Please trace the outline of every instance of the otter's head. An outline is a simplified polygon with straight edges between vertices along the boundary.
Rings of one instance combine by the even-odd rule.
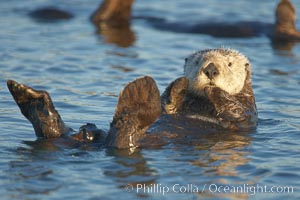
[[[225,91],[231,95],[239,94],[243,88],[247,81],[250,85],[250,67],[249,60],[245,56],[238,52],[230,49],[210,49],[208,50],[199,51],[189,56],[186,60],[184,67],[184,74],[189,80],[189,91],[197,95],[204,96],[204,88],[211,86],[215,86],[220,88]]]

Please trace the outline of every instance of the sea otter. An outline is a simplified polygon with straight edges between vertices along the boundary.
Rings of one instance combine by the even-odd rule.
[[[286,41],[284,40],[291,41],[300,41],[300,33],[296,28],[295,24],[296,20],[296,11],[295,9],[289,0],[281,0],[276,9],[276,14],[275,12],[276,18],[275,33],[274,35],[275,39],[281,40]]]
[[[169,22],[166,20],[161,18],[140,16],[131,16],[132,6],[135,0],[104,0],[90,18],[97,28],[97,33],[103,34],[105,36],[108,43],[115,43],[121,46],[129,46],[135,41],[135,36],[130,27],[130,23],[131,19],[141,19],[145,20],[155,28],[161,30],[184,33],[205,34],[217,37],[229,37],[233,38],[238,37],[254,37],[262,35],[266,35],[275,41],[300,41],[300,33],[296,28],[295,24],[296,18],[296,11],[290,0],[281,0],[278,4],[275,13],[275,24],[253,21],[246,21],[234,23],[220,22],[204,22],[193,24],[186,22]],[[46,7],[44,8],[37,9],[29,13],[29,16],[40,21],[56,21],[62,19],[68,19],[73,17],[73,14],[53,7]]]
[[[184,77],[178,79],[171,83],[162,96],[162,103],[164,112],[168,114],[174,114],[179,113],[188,117],[201,119],[216,123],[224,128],[236,129],[240,129],[252,127],[256,126],[257,115],[254,96],[251,83],[251,73],[250,62],[245,56],[238,52],[230,49],[216,49],[212,50],[205,50],[196,52],[185,59],[184,72]]]
[[[289,0],[281,0],[277,6],[275,13],[275,24],[261,22],[255,21],[245,21],[233,23],[223,22],[207,22],[193,24],[185,23],[162,21],[156,20],[150,23],[156,28],[163,30],[184,33],[194,33],[205,34],[210,35],[214,37],[228,38],[236,38],[255,37],[265,35],[272,39],[274,41],[300,41],[300,32],[296,29],[295,25],[296,19],[296,13],[295,9],[292,4]]]
[[[178,78],[170,84],[161,96],[154,80],[147,76],[140,78],[126,85],[123,91],[121,91],[114,116],[107,134],[92,124],[88,124],[82,127],[78,133],[71,135],[72,130],[65,125],[59,114],[55,109],[49,94],[45,91],[39,91],[12,80],[7,81],[8,88],[24,116],[32,123],[37,137],[44,138],[66,138],[87,143],[101,141],[102,145],[123,149],[150,145],[148,141],[152,143],[161,142],[160,139],[169,137],[183,137],[187,134],[184,129],[185,124],[193,125],[198,130],[196,134],[229,130],[233,131],[248,130],[255,127],[257,122],[257,114],[254,95],[251,84],[251,70],[249,60],[239,52],[229,49],[208,49],[194,53],[186,58],[184,69],[184,77]],[[176,128],[180,126],[180,131],[176,133]]]
[[[162,18],[138,16],[133,16],[132,19],[141,19],[145,20],[155,28],[162,30],[182,33],[205,34],[217,37],[229,37],[233,38],[238,37],[255,37],[265,35],[276,41],[278,40],[283,41],[300,41],[300,32],[297,31],[295,26],[296,16],[295,8],[289,0],[281,0],[277,6],[275,14],[276,19],[275,24],[253,21],[246,21],[234,23],[222,22],[202,22],[194,24],[188,23],[187,21],[181,22],[170,22]],[[119,25],[129,24],[130,18],[131,7],[134,1],[132,0],[105,0],[95,12],[91,18],[95,25],[99,27],[103,26],[103,24],[111,24],[121,26]]]
[[[186,21],[184,22],[170,22],[162,18],[142,16],[131,16],[132,6],[135,0],[103,0],[98,9],[91,15],[90,19],[97,29],[96,33],[102,35],[105,42],[115,44],[121,47],[130,47],[135,41],[136,37],[130,26],[131,22],[131,19],[144,20],[153,27],[160,30],[182,33],[205,34],[215,37],[232,38],[238,38],[255,37],[265,35],[272,39],[273,48],[286,49],[293,45],[295,42],[300,41],[300,32],[295,28],[296,14],[295,9],[289,0],[281,0],[276,9],[275,15],[276,19],[275,24],[253,21],[244,21],[235,23],[221,22],[201,22],[192,24]],[[72,13],[53,7],[46,7],[44,8],[40,8],[30,12],[29,16],[40,22],[55,22],[61,20],[69,19],[73,17]],[[293,42],[291,44],[286,42]]]

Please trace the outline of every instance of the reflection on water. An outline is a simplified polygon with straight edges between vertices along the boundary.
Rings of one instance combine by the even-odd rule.
[[[115,168],[110,168],[104,169],[104,174],[109,178],[116,182],[117,187],[122,188],[129,184],[134,187],[138,184],[143,184],[148,185],[152,184],[156,182],[156,177],[157,173],[155,169],[151,169],[146,160],[143,156],[140,150],[136,150],[135,152],[130,152],[130,150],[122,150],[108,149],[106,156],[113,156],[114,163]]]
[[[160,148],[150,149],[150,151],[158,151],[165,157],[169,157],[169,162],[175,164],[169,164],[163,163],[162,167],[167,168],[171,165],[180,177],[182,172],[187,176],[201,175],[215,177],[211,180],[193,180],[192,183],[199,186],[208,183],[222,185],[240,185],[241,181],[235,181],[234,177],[238,177],[242,176],[239,170],[240,167],[246,166],[251,161],[247,156],[251,153],[246,149],[252,140],[247,133],[223,133],[206,136],[200,140],[201,136],[197,136],[200,142],[193,141],[193,146],[187,149],[186,145],[171,144],[171,149],[162,149]],[[160,172],[164,169],[155,170],[152,166],[153,159],[146,159],[143,155],[143,150],[138,150],[134,152],[129,151],[111,150],[107,150],[107,156],[113,156],[115,163],[113,168],[106,169],[104,173],[111,179],[115,180],[118,187],[122,188],[130,186],[134,190],[139,191],[136,196],[143,195],[148,196],[148,193],[138,188],[146,188],[146,191],[155,190],[158,194],[157,188],[165,185],[170,188],[179,182],[168,180],[166,181],[164,176],[168,177],[170,175]],[[249,196],[246,194],[219,194],[214,197],[241,198],[245,199]],[[261,179],[253,174],[252,179],[242,182],[251,185]],[[205,197],[209,192],[205,193],[197,192],[196,195]],[[183,179],[180,185],[191,184]],[[230,177],[231,181],[224,177]],[[189,170],[190,167],[194,170]]]
[[[97,27],[97,32],[95,33],[102,35],[103,39],[104,37],[104,42],[108,43],[109,44],[115,44],[121,47],[128,47],[133,45],[136,39],[135,34],[131,29],[130,25],[119,27],[110,26],[110,25],[106,23],[103,23],[98,26]]]
[[[41,195],[44,196],[56,191],[61,187],[62,183],[58,183],[56,179],[53,176],[54,172],[49,165],[45,165],[45,163],[49,158],[45,157],[44,159],[41,155],[35,155],[35,152],[31,149],[23,148],[19,148],[16,152],[18,156],[18,160],[14,160],[9,162],[9,168],[6,173],[10,175],[10,183],[7,188],[10,194],[11,199],[21,199],[25,196],[37,196]],[[39,157],[37,162],[35,156]],[[43,182],[47,182],[49,184],[43,184]],[[43,156],[47,156],[48,153]]]
[[[111,187],[121,190],[130,185],[133,191],[140,191],[130,194],[138,197],[150,197],[151,193],[136,189],[139,187],[153,187],[156,185],[167,186],[171,188],[174,184],[187,185],[192,183],[198,186],[205,184],[216,184],[221,185],[228,184],[233,185],[242,183],[234,179],[243,175],[239,168],[247,165],[251,160],[247,157],[250,153],[247,149],[251,141],[251,139],[248,134],[240,133],[223,133],[204,137],[198,144],[193,140],[194,145],[189,147],[183,144],[176,145],[172,144],[167,148],[137,149],[135,151],[110,149],[103,150],[99,149],[94,149],[96,153],[100,151],[103,156],[110,158],[109,163],[94,160],[92,165],[87,169],[90,173],[83,172],[88,176],[93,174],[100,170],[107,179],[114,182]],[[67,189],[68,185],[64,183],[64,176],[69,176],[73,173],[72,165],[83,165],[78,168],[84,168],[87,163],[86,158],[89,158],[89,152],[78,150],[77,146],[62,149],[52,148],[59,145],[59,141],[37,141],[35,142],[26,142],[32,148],[18,148],[16,152],[18,156],[18,160],[10,161],[8,173],[11,178],[11,183],[8,188],[15,200],[24,195],[45,196],[50,196],[55,193]],[[214,178],[210,180],[202,179],[194,179],[190,182],[184,179],[180,182],[175,178],[171,178],[173,173],[182,176],[192,177],[195,176],[208,176]],[[242,182],[250,185],[254,183],[253,181],[259,181],[259,177],[253,175],[252,179]],[[235,194],[220,194],[212,196],[218,197],[237,198]],[[62,167],[67,167],[71,169],[68,175],[58,169]],[[207,195],[211,196],[207,190],[205,193],[198,192],[193,195],[206,197]],[[163,156],[163,160],[155,159],[156,155]],[[239,194],[238,197],[244,199],[245,195]],[[57,177],[61,173],[62,178]],[[225,180],[227,176],[230,180]]]
[[[135,41],[135,34],[131,28],[131,22],[130,22],[133,0],[105,0],[101,2],[101,3],[98,9],[93,13],[91,17],[91,21],[93,22],[97,29],[96,33],[102,35],[104,39],[104,42],[111,44],[115,44],[120,47],[127,47],[132,46]]]
[[[292,41],[289,42],[285,41],[272,41],[272,47],[274,48],[275,52],[279,54],[280,55],[285,56],[292,57],[294,56],[292,52],[292,51],[294,47],[298,42]]]
[[[213,169],[208,169],[208,173],[215,173],[215,175],[224,176],[240,176],[236,170],[237,167],[245,165],[249,160],[246,156],[250,153],[244,150],[246,146],[250,144],[250,140],[248,136],[236,135],[229,135],[223,138],[226,140],[221,140],[209,148],[209,151],[206,152],[204,156],[203,154],[200,159],[192,163],[199,166],[204,166],[209,167],[213,166]]]

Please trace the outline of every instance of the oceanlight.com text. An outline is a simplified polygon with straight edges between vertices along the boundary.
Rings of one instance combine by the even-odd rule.
[[[160,194],[165,195],[168,193],[202,193],[207,192],[217,194],[224,194],[228,193],[235,194],[243,194],[254,195],[258,193],[294,193],[294,186],[270,186],[257,184],[251,185],[247,184],[235,185],[220,185],[211,183],[213,184],[202,184],[204,185],[188,184],[184,185],[178,184],[171,185],[155,184],[137,184],[134,186],[129,184],[124,187],[127,192],[134,192],[140,194]]]

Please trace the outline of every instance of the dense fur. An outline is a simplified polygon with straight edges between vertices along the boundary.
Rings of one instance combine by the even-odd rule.
[[[56,111],[49,94],[45,91],[40,91],[11,80],[7,81],[7,86],[19,107],[23,115],[32,123],[37,137],[49,139],[62,137],[80,142],[97,142],[104,146],[115,147],[121,149],[153,145],[160,143],[165,138],[184,138],[184,124],[191,124],[201,131],[207,133],[213,130],[233,130],[248,129],[256,126],[257,118],[256,106],[251,84],[251,69],[248,59],[243,55],[234,50],[226,49],[210,49],[197,52],[188,57],[184,66],[185,76],[177,79],[169,85],[161,97],[155,81],[151,77],[145,76],[127,84],[124,89],[120,94],[114,117],[111,123],[110,129],[107,134],[92,124],[88,124],[81,127],[78,133],[71,135],[72,129],[66,127],[58,112]],[[158,124],[155,128],[150,126],[154,125],[157,119]],[[172,134],[168,134],[168,129],[171,130]],[[146,134],[151,131],[154,134]]]
[[[249,61],[245,56],[236,51],[231,50],[227,49],[216,49],[214,50],[207,50],[199,51],[193,54],[187,58],[184,67],[184,74],[188,79],[190,83],[189,86],[189,91],[201,96],[205,95],[204,94],[204,88],[210,85],[214,85],[220,88],[228,93],[232,95],[239,93],[242,89],[244,85],[240,83],[244,83],[247,75],[247,70],[250,71]],[[209,66],[212,66],[213,64],[216,70],[219,74],[211,80],[205,73],[205,69]]]
[[[57,138],[62,138],[62,137],[85,143],[96,142],[104,146],[115,147],[120,149],[137,147],[140,139],[144,138],[147,128],[161,115],[161,108],[160,93],[154,80],[150,77],[145,76],[129,83],[125,87],[123,91],[121,91],[113,120],[112,120],[110,129],[107,135],[103,130],[99,129],[93,124],[89,124],[84,125],[80,128],[79,132],[74,134],[72,129],[67,127],[56,110],[49,94],[45,91],[36,90],[28,86],[16,82],[12,80],[7,80],[7,85],[11,93],[24,116],[31,122],[37,137],[46,139]]]
[[[275,30],[274,39],[282,40],[284,41],[289,40],[287,41],[294,40],[300,40],[300,32],[298,32],[295,25],[296,19],[296,11],[295,9],[289,0],[281,0],[276,9],[276,14],[275,12],[276,19]]]
[[[257,114],[254,96],[251,83],[251,67],[249,61],[245,56],[238,52],[230,49],[211,49],[197,52],[188,57],[184,66],[184,73],[185,77],[175,80],[166,90],[162,96],[162,103],[165,113],[170,114],[179,114],[205,121],[216,123],[225,128],[234,129],[247,129],[256,126]],[[188,91],[184,93],[178,93],[178,82],[187,79],[189,83],[181,86],[181,91]]]

